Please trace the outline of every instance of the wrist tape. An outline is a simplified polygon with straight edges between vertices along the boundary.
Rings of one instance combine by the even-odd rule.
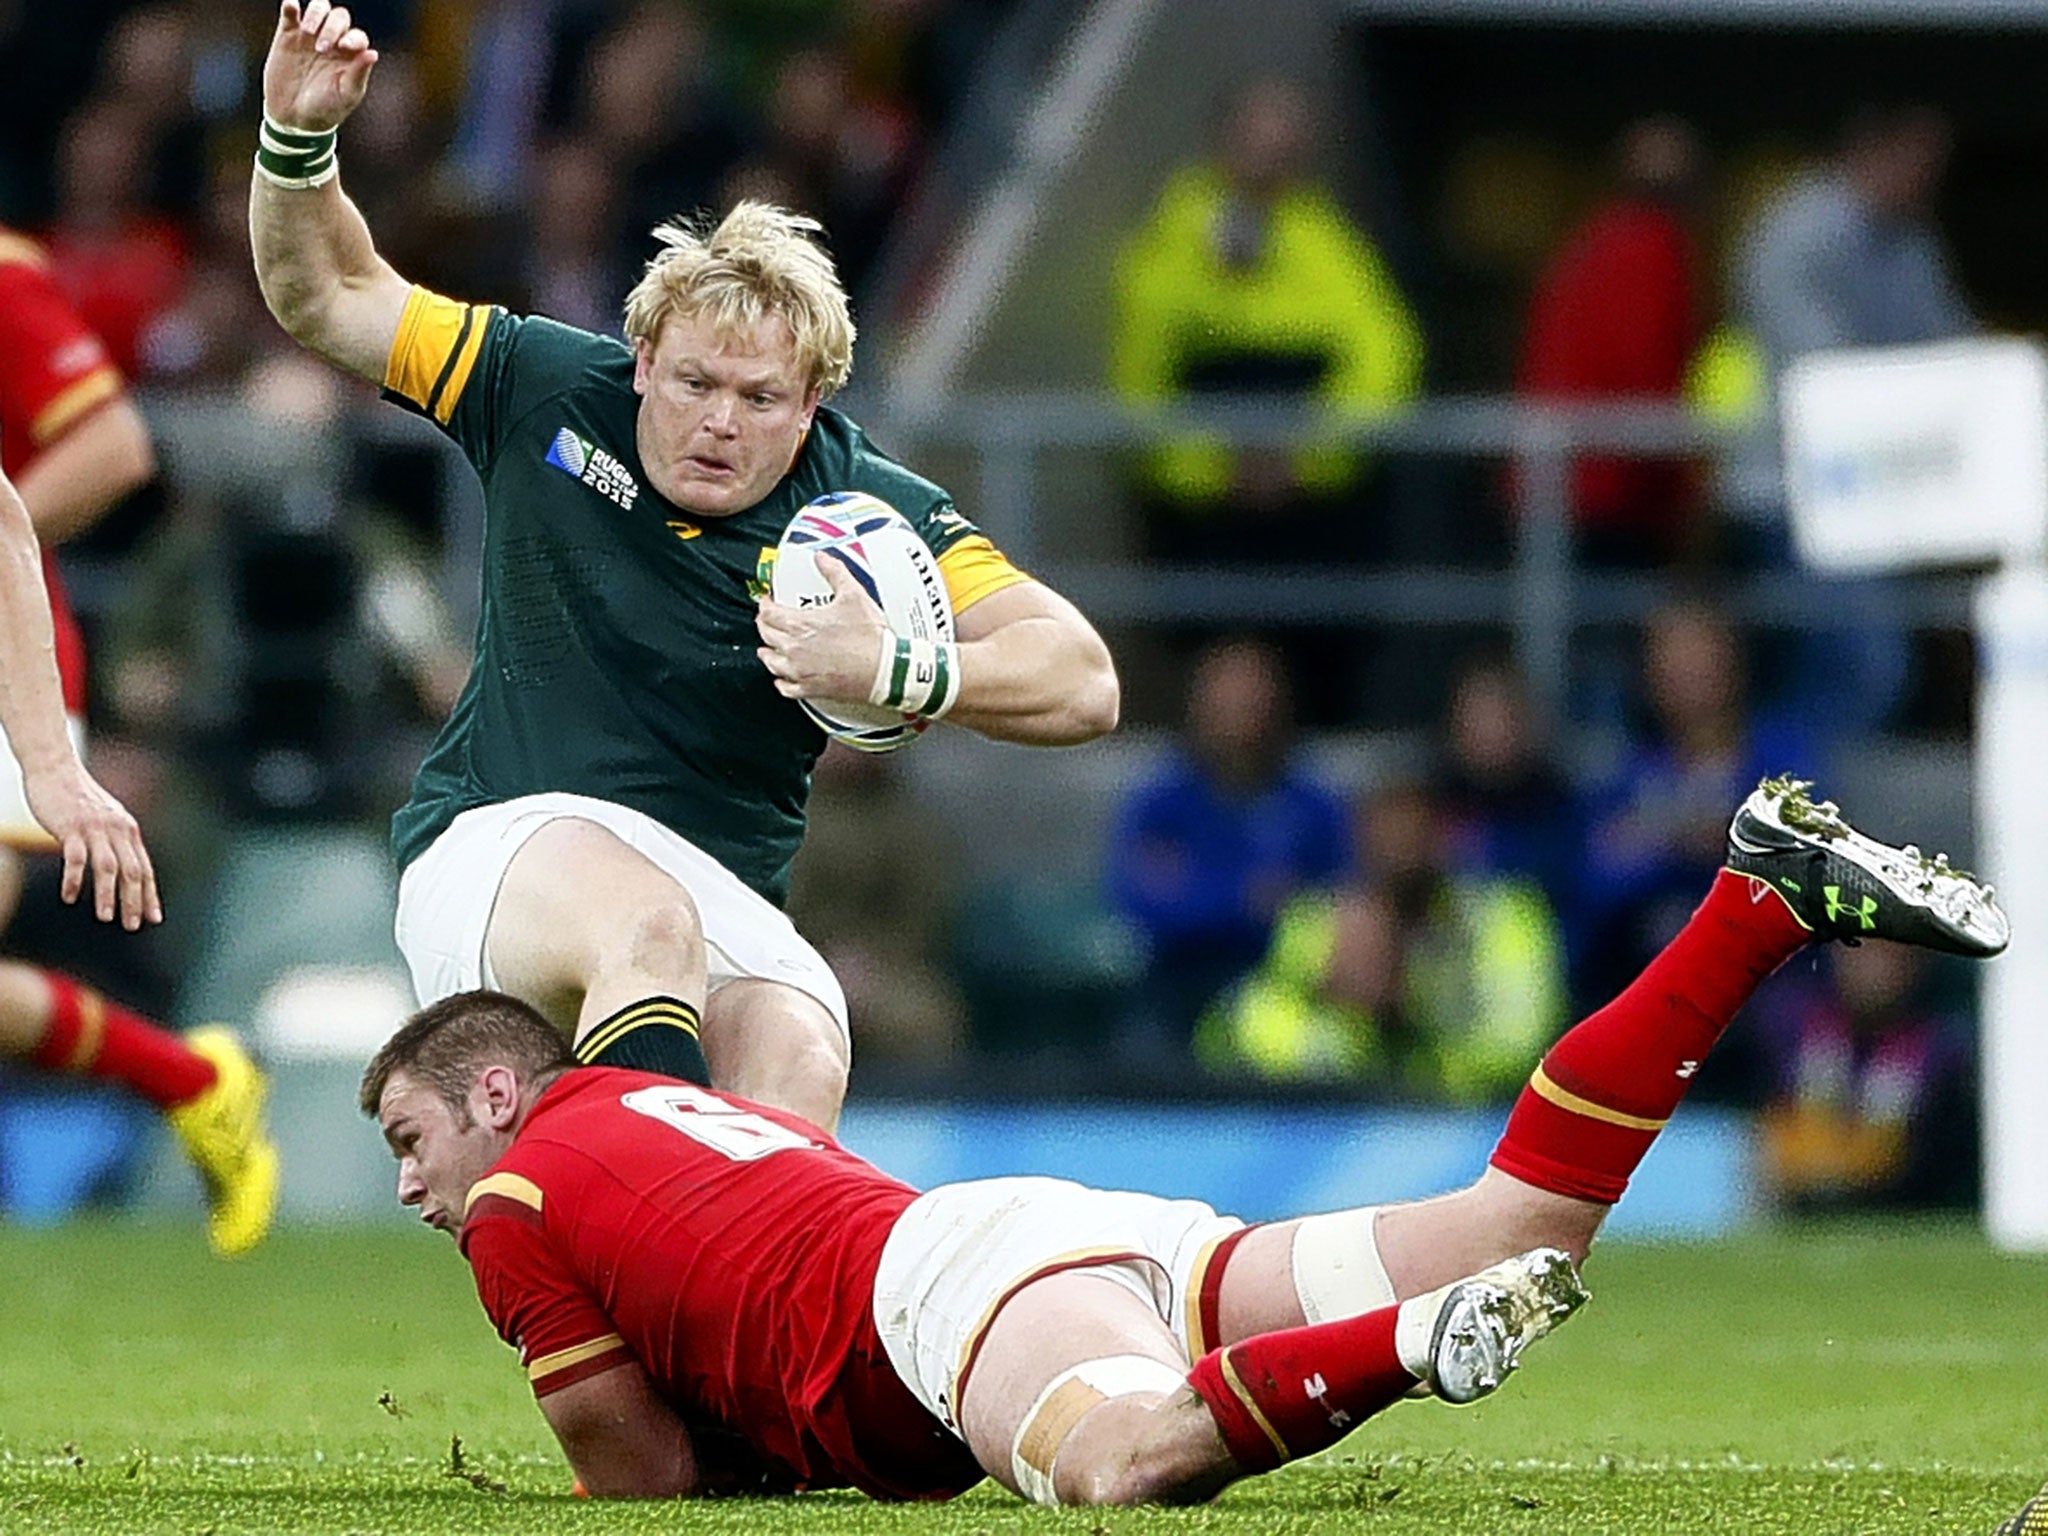
[[[274,185],[291,190],[315,188],[334,178],[338,170],[336,159],[337,129],[314,131],[286,128],[265,115],[261,124],[255,162],[258,173]]]
[[[869,703],[929,719],[941,719],[957,701],[960,689],[960,671],[957,644],[904,637],[885,632]]]

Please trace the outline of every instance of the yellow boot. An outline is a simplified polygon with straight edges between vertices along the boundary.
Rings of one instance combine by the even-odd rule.
[[[263,1109],[268,1089],[266,1076],[244,1049],[232,1030],[208,1025],[184,1036],[192,1051],[215,1064],[217,1080],[198,1096],[167,1111],[168,1121],[205,1184],[209,1204],[208,1237],[215,1252],[225,1257],[241,1254],[256,1245],[268,1232],[278,1198],[279,1156],[267,1133]]]

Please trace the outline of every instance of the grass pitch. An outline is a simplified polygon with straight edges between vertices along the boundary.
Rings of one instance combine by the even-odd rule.
[[[1927,1225],[1796,1230],[1710,1246],[1604,1248],[1587,1269],[1595,1300],[1495,1398],[1465,1410],[1403,1404],[1329,1455],[1241,1486],[1207,1509],[1042,1512],[986,1487],[947,1507],[886,1508],[849,1495],[678,1506],[596,1505],[577,1500],[511,1355],[491,1334],[447,1241],[398,1228],[287,1232],[240,1264],[211,1261],[197,1230],[122,1223],[0,1237],[0,1532],[388,1533],[392,1536],[640,1531],[875,1533],[1297,1533],[1988,1532],[2048,1475],[2048,1263],[1996,1257],[1966,1228]]]

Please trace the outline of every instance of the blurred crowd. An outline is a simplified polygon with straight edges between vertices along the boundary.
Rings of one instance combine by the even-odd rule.
[[[935,902],[927,843],[893,860],[886,830],[920,814],[891,762],[830,754],[821,766],[821,800],[850,825],[849,784],[878,838],[855,845],[843,830],[805,853],[793,905],[846,979],[870,1072],[997,1058],[1005,1079],[1059,1080],[1058,1064],[1086,1060],[1089,1086],[1178,1093],[1332,1093],[1453,1107],[1509,1100],[1536,1058],[1571,1023],[1614,997],[1679,929],[1721,868],[1731,811],[1761,777],[1788,771],[1828,782],[1829,740],[1806,720],[1752,704],[1752,662],[1724,614],[1683,597],[1648,618],[1634,690],[1641,725],[1616,755],[1590,771],[1563,752],[1510,660],[1484,650],[1457,669],[1423,753],[1405,757],[1380,740],[1308,743],[1295,728],[1285,657],[1257,637],[1224,636],[1198,654],[1176,738],[1122,794],[1102,854],[1099,892],[1040,888],[1028,914],[983,895]],[[1955,1204],[1973,1196],[1977,1121],[1968,969],[1881,945],[1809,955],[1772,980],[1704,1066],[1692,1097],[1763,1112],[1763,1176],[1784,1202],[1822,1209],[1870,1200]],[[902,927],[888,913],[915,887],[920,919]]]
[[[371,0],[353,11],[380,48],[376,85],[348,129],[346,184],[394,265],[425,284],[609,331],[652,225],[679,212],[765,196],[819,216],[850,286],[863,291],[887,229],[1008,0],[785,0],[773,6],[677,0],[508,0],[500,5]],[[258,121],[257,73],[276,13],[267,3],[165,3],[68,7],[62,19],[22,6],[5,19],[9,129],[0,140],[0,207],[46,242],[86,317],[102,332],[131,379],[235,383],[270,354],[288,352],[249,281],[245,194]]]
[[[1899,724],[1926,663],[1876,587],[1831,586],[1822,620],[1770,637],[1732,628],[1716,583],[1760,570],[1798,581],[1770,433],[1756,431],[1717,461],[1584,455],[1571,468],[1575,559],[1660,579],[1654,615],[1584,655],[1569,720],[1546,719],[1505,653],[1491,645],[1398,672],[1408,723],[1428,722],[1424,760],[1337,780],[1302,753],[1300,730],[1382,725],[1349,640],[1190,632],[1180,657],[1185,699],[1152,710],[1175,739],[1115,809],[1097,888],[949,889],[896,763],[827,754],[791,906],[847,985],[863,1076],[1059,1049],[1083,1077],[1112,1060],[1163,1087],[1305,1085],[1453,1105],[1510,1097],[1545,1044],[1653,955],[1707,885],[1731,807],[1766,772],[1821,778],[1848,734]],[[151,830],[172,896],[204,890],[229,829],[276,820],[375,820],[394,803],[467,668],[464,570],[430,454],[344,410],[346,386],[271,323],[251,277],[245,202],[269,5],[175,0],[1,12],[0,221],[29,233],[129,379],[274,423],[275,453],[232,468],[184,459],[65,555],[95,647],[95,768]],[[763,196],[819,217],[859,304],[1010,0],[507,0],[497,5],[368,0],[354,9],[383,52],[372,92],[342,138],[345,181],[395,267],[426,284],[611,332],[650,225],[680,210]],[[1668,114],[1619,125],[1601,189],[1529,280],[1520,337],[1498,358],[1501,383],[1533,402],[1665,401],[1731,424],[1767,422],[1783,367],[1816,347],[1936,340],[1975,329],[1931,217],[1952,134],[1939,111],[1912,103],[1855,110],[1823,152],[1747,204],[1736,236],[1701,135]],[[1320,173],[1333,112],[1288,78],[1258,77],[1221,104],[1212,143],[1169,175],[1100,279],[1113,296],[1106,385],[1135,408],[1213,394],[1317,404],[1337,426],[1399,409],[1432,387],[1431,325],[1371,216]],[[1968,992],[1942,967],[1876,948],[1841,952],[1778,979],[1708,1070],[1702,1093],[1765,1110],[1767,1175],[1790,1202],[1967,1197],[1972,1139]],[[1469,523],[1408,518],[1397,468],[1335,441],[1275,451],[1197,437],[1164,441],[1128,465],[1129,516],[1145,559],[1201,565],[1297,565],[1310,541],[1329,558],[1404,565],[1459,557]],[[173,919],[155,975],[110,980],[161,1011],[197,936]],[[1493,471],[1478,500],[1504,548],[1524,489]],[[1619,745],[1598,761],[1560,749],[1566,730],[1591,724]],[[916,847],[915,878],[872,852]]]
[[[1684,408],[1727,429],[1729,446],[1711,459],[1582,454],[1569,467],[1572,554],[1584,568],[1712,582],[1761,573],[1804,582],[1793,545],[1775,429],[1777,380],[1796,358],[1821,349],[1941,341],[1977,330],[1932,219],[1954,132],[1936,107],[1903,101],[1851,109],[1821,155],[1785,164],[1736,211],[1697,129],[1673,114],[1623,124],[1578,215],[1528,273],[1519,333],[1498,355],[1490,383],[1538,405]],[[1219,113],[1212,151],[1179,168],[1123,248],[1115,270],[1109,384],[1135,408],[1218,393],[1311,406],[1332,423],[1370,421],[1422,396],[1433,372],[1422,326],[1375,228],[1312,171],[1333,145],[1329,110],[1285,77],[1249,80]],[[1450,514],[1398,485],[1398,471],[1335,445],[1275,451],[1192,437],[1152,449],[1133,470],[1134,502],[1148,557],[1208,564],[1300,566],[1306,554],[1371,563],[1461,563],[1512,538],[1526,498],[1515,472]],[[1810,614],[1771,678],[1784,700],[1827,707],[1845,726],[1878,728],[1907,720],[1911,693],[1939,695],[1956,680],[1954,648],[1916,666],[1915,639],[1888,611],[1883,584],[1807,583]],[[1313,700],[1315,724],[1343,723],[1365,690],[1394,708],[1430,696],[1367,666],[1364,685]],[[1598,657],[1580,679],[1577,713],[1611,716],[1619,699]]]

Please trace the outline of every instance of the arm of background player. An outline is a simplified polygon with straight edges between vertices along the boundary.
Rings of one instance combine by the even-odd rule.
[[[962,692],[946,719],[994,739],[1037,745],[1073,745],[1104,735],[1115,728],[1120,710],[1120,686],[1109,650],[1087,619],[1071,603],[1041,583],[1024,580],[976,601],[958,616]]]
[[[64,858],[63,899],[75,900],[89,865],[92,870],[96,911],[102,921],[114,918],[117,904],[127,928],[161,920],[161,909],[149,860],[133,817],[85,771],[70,741],[56,664],[48,595],[43,583],[39,546],[25,506],[4,476],[0,476],[0,722],[22,768],[29,805],[39,823],[61,842]]]
[[[702,1491],[697,1462],[688,1431],[675,1411],[657,1395],[640,1364],[627,1358],[614,1367],[551,1392],[538,1401],[582,1489],[595,1498],[662,1498],[691,1495]]]
[[[16,479],[16,488],[27,508],[38,538],[45,544],[58,544],[85,531],[121,499],[150,480],[156,472],[156,460],[146,425],[129,396],[122,392],[93,410],[38,453]]]
[[[280,188],[252,170],[250,222],[257,278],[270,311],[294,339],[352,373],[381,384],[411,285],[377,254],[365,221],[335,179],[310,190]],[[264,111],[280,125],[311,131],[337,126],[361,103],[377,54],[344,8],[331,8],[326,0],[309,0],[302,13],[298,0],[284,0],[263,75]]]

